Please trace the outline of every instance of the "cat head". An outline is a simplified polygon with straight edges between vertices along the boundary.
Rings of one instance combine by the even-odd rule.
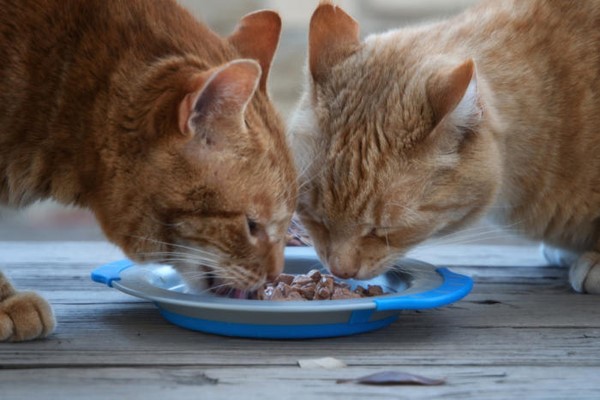
[[[121,246],[130,258],[140,261],[163,261],[173,263],[190,286],[196,289],[222,285],[230,288],[251,289],[261,285],[267,277],[277,275],[282,269],[286,230],[296,203],[296,175],[281,122],[266,93],[267,73],[279,39],[280,21],[276,13],[266,11],[252,14],[242,20],[238,30],[224,43],[223,54],[233,60],[207,69],[201,60],[191,57],[168,57],[151,67],[139,86],[130,109],[122,111],[120,119],[121,137],[115,154],[107,154],[110,179],[93,207],[108,237]]]
[[[494,197],[499,179],[498,151],[490,132],[483,128],[488,113],[481,99],[482,83],[477,75],[474,61],[470,59],[455,59],[430,53],[416,43],[420,32],[401,31],[360,39],[358,24],[340,8],[327,2],[321,4],[314,13],[310,25],[307,83],[305,92],[290,123],[289,134],[299,176],[299,216],[311,235],[319,255],[331,272],[340,277],[366,279],[384,272],[411,247],[430,237],[457,229],[480,214]]]

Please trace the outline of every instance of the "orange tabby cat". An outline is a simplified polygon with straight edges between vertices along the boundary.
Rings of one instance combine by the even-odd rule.
[[[600,294],[600,28],[600,2],[592,0],[571,1],[531,0],[488,0],[447,21],[401,29],[360,39],[358,24],[342,10],[326,1],[317,8],[310,22],[307,89],[291,122],[290,133],[300,177],[299,214],[313,238],[319,254],[334,274],[343,277],[369,278],[386,270],[398,257],[423,240],[452,232],[487,212],[498,222],[518,228],[523,234],[577,254],[579,258],[572,260],[570,279],[575,290]]]
[[[224,285],[239,289],[255,287],[282,269],[284,237],[296,201],[295,172],[280,121],[267,96],[267,75],[279,38],[281,22],[277,13],[266,11],[247,15],[229,38],[221,39],[172,0],[96,0],[76,1],[54,0],[0,0],[0,202],[17,208],[45,198],[92,209],[108,238],[121,247],[129,257],[137,261],[172,260],[191,286]],[[0,273],[0,340],[24,340],[47,335],[55,326],[51,309],[40,296],[16,292]]]

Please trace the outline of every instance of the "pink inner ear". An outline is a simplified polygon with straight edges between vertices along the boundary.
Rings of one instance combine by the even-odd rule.
[[[219,68],[206,71],[194,86],[196,90],[187,94],[179,105],[178,114],[178,126],[181,133],[187,136],[194,136],[193,128],[191,121],[195,123],[198,119],[204,121],[204,117],[217,117],[221,119],[237,118],[241,121],[245,107],[252,97],[257,86],[261,73],[260,67],[255,61],[247,60],[235,60]]]

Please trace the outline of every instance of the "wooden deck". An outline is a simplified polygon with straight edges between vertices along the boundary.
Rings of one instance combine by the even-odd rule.
[[[596,399],[600,398],[600,297],[573,294],[566,282],[566,269],[545,266],[536,248],[509,246],[461,246],[432,248],[415,254],[418,258],[441,265],[451,265],[454,270],[475,277],[475,288],[468,297],[452,306],[423,312],[407,312],[393,326],[374,332],[351,337],[303,341],[245,340],[208,335],[179,328],[164,321],[152,305],[90,281],[89,273],[97,265],[123,257],[118,250],[106,243],[40,243],[0,242],[0,265],[18,287],[38,290],[53,302],[59,323],[56,333],[46,340],[16,344],[0,344],[0,399],[171,399],[180,398],[201,399],[384,399],[456,398],[461,399]],[[336,379],[357,377],[382,370],[396,370],[448,380],[445,385],[432,387],[337,384]],[[348,364],[347,369],[299,369],[297,360],[333,356]]]

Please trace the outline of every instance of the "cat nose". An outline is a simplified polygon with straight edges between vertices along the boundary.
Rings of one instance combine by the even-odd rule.
[[[343,279],[348,279],[353,278],[357,275],[358,269],[352,268],[347,265],[343,264],[339,262],[331,262],[329,265],[330,272],[337,277]]]
[[[334,271],[332,268],[332,274],[342,279],[348,279],[353,278],[356,276],[356,272],[346,271],[348,270]]]
[[[327,265],[332,274],[339,278],[348,279],[356,277],[361,267],[361,257],[357,250],[350,242],[347,243],[335,244],[330,247],[327,252]]]

